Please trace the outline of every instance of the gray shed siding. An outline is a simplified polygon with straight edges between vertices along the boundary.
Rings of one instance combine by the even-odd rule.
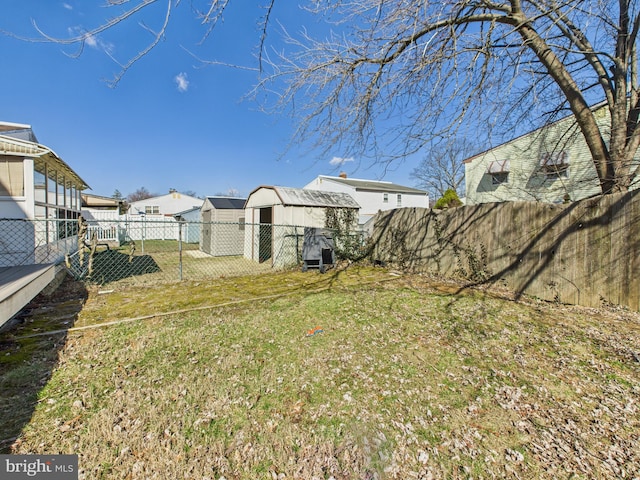
[[[201,250],[213,256],[235,256],[242,255],[244,251],[244,222],[245,212],[243,208],[231,208],[244,203],[245,199],[225,199],[213,197],[208,197],[205,201],[201,210],[202,230]],[[232,202],[225,200],[233,200]]]

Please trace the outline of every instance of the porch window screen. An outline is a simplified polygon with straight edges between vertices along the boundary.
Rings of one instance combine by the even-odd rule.
[[[13,196],[15,197],[24,196],[24,169],[22,160],[0,159],[0,196]]]

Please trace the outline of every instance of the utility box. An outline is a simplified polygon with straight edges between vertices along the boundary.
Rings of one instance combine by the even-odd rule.
[[[318,268],[323,274],[327,269],[335,264],[335,259],[333,234],[330,230],[312,227],[305,227],[304,232],[304,238],[302,252],[303,265],[302,270],[304,272],[311,268]]]

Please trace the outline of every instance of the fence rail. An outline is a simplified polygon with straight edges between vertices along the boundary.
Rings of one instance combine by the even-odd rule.
[[[138,284],[146,284],[252,274],[302,266],[305,226],[211,222],[182,222],[133,218],[122,220],[107,219],[90,219],[84,224],[60,220],[22,220],[6,219],[0,220],[0,266],[7,266],[40,263],[65,263],[69,271],[78,279],[99,284],[106,284],[115,281]],[[359,232],[349,232],[350,237],[363,238]]]

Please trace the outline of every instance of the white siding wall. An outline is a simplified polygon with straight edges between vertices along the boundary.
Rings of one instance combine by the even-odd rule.
[[[284,258],[294,252],[287,243],[289,236],[295,234],[294,229],[288,229],[287,226],[298,227],[325,227],[325,209],[320,207],[284,206],[280,204],[271,206],[273,218],[272,244],[273,262],[273,267],[283,267],[295,262],[297,258]],[[259,227],[253,224],[259,224],[260,214],[260,208],[249,207],[245,209],[247,226],[245,230],[244,257],[258,261],[259,253]],[[296,229],[301,236],[305,232],[303,228]]]
[[[28,202],[25,198],[20,198],[0,197],[0,218],[19,219],[24,219],[28,218],[27,212],[28,208],[27,206]]]
[[[129,213],[135,215],[135,214],[144,213],[146,207],[159,207],[159,215],[170,215],[188,210],[195,207],[202,207],[203,200],[175,192],[166,195],[155,197],[130,203]]]
[[[282,205],[281,200],[273,189],[262,188],[253,192],[248,199],[245,207],[246,221],[244,248],[244,257],[259,262],[259,243],[260,227],[260,208],[272,208],[272,222],[271,263],[274,268],[280,268],[295,264],[297,260],[296,245],[296,236],[301,237],[304,233],[304,227],[324,227],[326,218],[325,207],[291,206]]]
[[[30,158],[25,158],[23,163],[24,165],[24,195],[26,202],[20,206],[26,214],[26,218],[35,219],[35,206],[34,169],[34,161]]]
[[[274,207],[274,224],[287,225],[314,227],[325,227],[325,208],[321,207],[282,206],[281,204]]]
[[[429,208],[428,195],[393,191],[387,192],[380,191],[358,190],[352,186],[341,183],[325,177],[318,177],[303,188],[330,192],[347,193],[361,206],[359,213],[361,217],[370,217],[376,214],[380,209],[382,211],[405,207],[416,207]],[[398,202],[398,194],[401,195],[400,205]],[[384,201],[386,192],[387,198],[387,202]]]
[[[244,209],[253,208],[267,207],[282,203],[280,199],[274,190],[269,188],[260,188],[252,193],[248,199]],[[256,222],[258,221],[256,218]]]

